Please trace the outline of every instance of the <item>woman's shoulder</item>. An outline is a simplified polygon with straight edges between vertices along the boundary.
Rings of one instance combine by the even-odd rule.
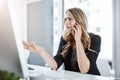
[[[94,41],[95,40],[100,40],[101,42],[101,38],[100,35],[93,33],[88,33],[90,37],[90,39]]]
[[[61,36],[60,43],[65,44],[66,44],[66,42],[63,37],[64,36]]]
[[[101,41],[101,37],[98,35],[93,33],[89,33],[89,34],[91,41],[91,49],[92,49],[99,53],[100,51]]]

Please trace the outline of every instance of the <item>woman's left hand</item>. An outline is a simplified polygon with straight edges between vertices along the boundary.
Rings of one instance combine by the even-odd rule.
[[[74,38],[75,36],[75,41],[80,41],[81,39],[82,34],[81,25],[77,23],[76,24],[74,28],[73,26],[73,30],[75,31],[75,35]]]

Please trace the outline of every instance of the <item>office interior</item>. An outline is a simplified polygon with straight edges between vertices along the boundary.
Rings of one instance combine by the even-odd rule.
[[[56,54],[59,43],[59,41],[64,30],[64,17],[65,11],[69,8],[74,7],[78,7],[82,9],[85,13],[87,15],[88,21],[88,31],[100,35],[102,40],[101,49],[97,62],[97,64],[102,76],[106,76],[107,77],[112,76],[120,78],[120,63],[119,65],[120,57],[120,49],[119,51],[120,43],[120,26],[119,22],[120,18],[120,1],[118,0],[12,0],[8,1],[11,6],[12,4],[11,9],[13,12],[11,16],[14,15],[17,21],[18,21],[17,24],[14,25],[18,26],[19,25],[18,29],[21,37],[23,41],[32,42],[41,46],[43,46],[50,55],[53,56]],[[25,55],[27,63],[39,66],[48,66],[43,60],[41,57],[36,54],[33,53],[25,50]],[[64,64],[61,68],[60,66],[60,70],[64,69]],[[0,1],[0,5],[2,5],[2,0]]]

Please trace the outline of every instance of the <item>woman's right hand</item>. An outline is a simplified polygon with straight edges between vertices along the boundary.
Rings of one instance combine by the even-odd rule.
[[[25,42],[23,40],[22,44],[23,43],[24,48],[35,53],[39,53],[37,52],[41,51],[42,47],[38,46],[33,43],[29,44],[31,43]]]
[[[44,49],[44,48],[41,47],[34,44],[35,43],[29,44],[31,43],[25,42],[23,41],[24,48],[33,52],[38,53],[49,66],[54,70],[58,69],[57,68],[57,64],[53,57],[48,54]]]

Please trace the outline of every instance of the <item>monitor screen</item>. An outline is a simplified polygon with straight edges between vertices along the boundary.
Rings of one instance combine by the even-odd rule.
[[[19,34],[18,36],[18,33],[16,29],[18,28],[15,29],[13,25],[14,23],[12,21],[12,17],[10,15],[10,11],[8,7],[7,0],[0,0],[1,1],[3,2],[0,5],[0,70],[4,70],[15,73],[17,75],[22,78],[26,78],[28,76],[28,72],[27,61],[25,60],[24,51],[22,43],[22,39],[21,41]]]

